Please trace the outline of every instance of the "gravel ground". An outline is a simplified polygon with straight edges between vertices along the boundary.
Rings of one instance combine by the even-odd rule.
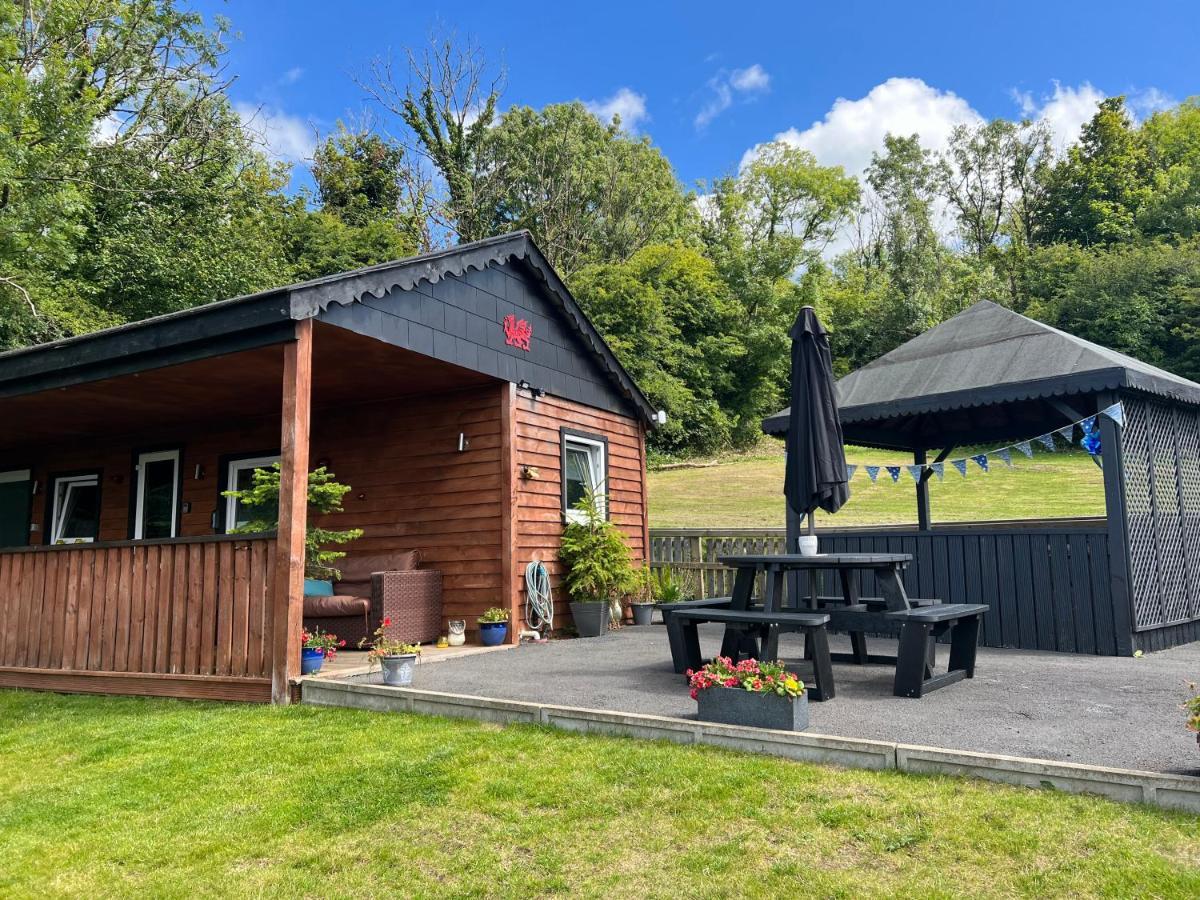
[[[836,699],[811,705],[811,732],[1153,771],[1200,775],[1200,751],[1194,735],[1186,731],[1181,706],[1189,680],[1200,681],[1200,643],[1133,659],[980,648],[976,676],[915,700],[892,697],[892,668],[835,664]],[[695,708],[682,677],[672,673],[665,629],[659,625],[624,628],[601,638],[566,640],[420,666],[414,686],[423,689],[571,706],[694,718]],[[784,635],[780,642],[780,655],[804,675],[800,637]],[[701,626],[702,650],[707,656],[718,652],[721,626]],[[895,641],[871,640],[871,652],[894,653]],[[832,649],[849,649],[843,637],[831,638]],[[948,650],[940,645],[938,663],[944,665]]]

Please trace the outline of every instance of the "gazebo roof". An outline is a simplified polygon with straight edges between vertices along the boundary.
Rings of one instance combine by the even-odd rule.
[[[1185,403],[1200,405],[1200,385],[1138,360],[1031,319],[989,301],[981,301],[838,381],[840,414],[847,442],[902,449],[927,449],[990,440],[1028,437],[1060,425],[1077,411],[1085,415],[1095,411],[1095,403],[1084,406],[1071,397],[1122,390],[1143,392]],[[768,434],[784,434],[787,428],[788,409],[765,419],[761,427]]]

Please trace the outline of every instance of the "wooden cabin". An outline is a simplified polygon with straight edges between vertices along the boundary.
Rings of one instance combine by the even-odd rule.
[[[607,490],[609,518],[623,530],[636,559],[648,552],[644,438],[657,416],[526,232],[221,302],[50,344],[0,354],[0,548],[0,686],[286,702],[290,681],[298,674],[307,471],[323,464],[351,489],[343,508],[321,524],[364,530],[350,554],[419,549],[427,566],[443,572],[444,617],[469,621],[488,607],[503,606],[522,622],[525,565],[544,560],[557,587],[556,551],[569,497],[589,481]],[[279,461],[282,473],[278,532],[261,535],[233,534],[240,507],[222,492],[245,485],[254,469]]]

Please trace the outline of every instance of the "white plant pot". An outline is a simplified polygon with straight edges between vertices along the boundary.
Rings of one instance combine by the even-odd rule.
[[[804,535],[797,538],[799,556],[815,556],[819,554],[819,544],[817,535]]]

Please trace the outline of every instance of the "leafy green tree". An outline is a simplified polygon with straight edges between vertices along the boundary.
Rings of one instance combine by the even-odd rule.
[[[639,250],[627,262],[589,265],[573,278],[573,291],[596,326],[655,406],[669,412],[666,425],[650,433],[651,448],[664,452],[708,452],[727,446],[731,437],[731,417],[722,404],[739,395],[742,385],[738,369],[744,350],[730,333],[736,326],[739,311],[711,262],[695,249],[679,244],[654,244]]]
[[[1083,128],[1080,139],[1048,173],[1045,197],[1036,237],[1039,244],[1065,242],[1083,245],[1110,244],[1131,240],[1138,235],[1137,218],[1151,197],[1151,159],[1142,135],[1132,122],[1125,108],[1123,96],[1103,100],[1096,114]]]
[[[1157,112],[1143,123],[1140,130],[1152,170],[1151,195],[1138,211],[1137,222],[1142,235],[1189,238],[1200,232],[1200,98],[1191,98],[1173,109]]]
[[[501,174],[490,182],[490,192],[483,197],[498,230],[529,229],[556,268],[568,279],[585,264],[624,261],[646,244],[682,238],[695,232],[695,216],[690,197],[680,186],[669,162],[647,138],[636,138],[621,130],[618,121],[603,124],[579,102],[549,105],[540,110],[513,106],[488,133],[483,153],[487,169]]]

